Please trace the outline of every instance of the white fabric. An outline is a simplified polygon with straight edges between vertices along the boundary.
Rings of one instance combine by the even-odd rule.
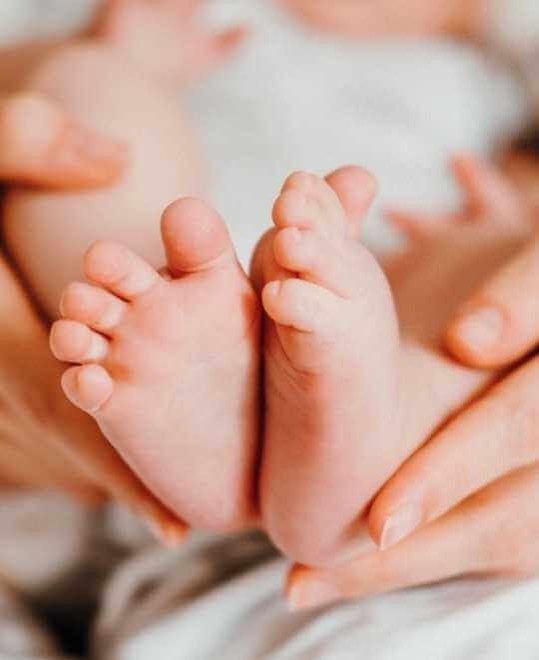
[[[511,52],[518,53],[529,51],[537,46],[539,42],[539,3],[535,0],[489,0],[488,8],[489,28],[489,36],[493,42]]]
[[[494,48],[502,51],[512,58],[519,69],[525,83],[536,120],[539,119],[539,2],[535,0],[489,0],[489,13],[488,39]]]
[[[525,115],[521,90],[507,74],[475,50],[448,42],[401,43],[361,45],[345,44],[292,28],[280,13],[261,0],[217,0],[212,4],[218,20],[250,19],[257,31],[240,56],[190,95],[189,104],[198,123],[212,173],[214,199],[228,221],[244,263],[263,228],[268,225],[271,202],[285,174],[300,167],[322,172],[348,161],[368,165],[381,179],[381,199],[371,217],[368,234],[372,242],[382,246],[394,239],[380,223],[381,209],[388,204],[440,208],[455,202],[455,191],[447,176],[446,161],[456,149],[488,154],[501,136],[517,127]],[[539,583],[531,582],[520,585],[494,582],[459,582],[378,598],[309,615],[290,615],[279,597],[285,562],[263,563],[227,582],[220,547],[208,541],[183,552],[174,571],[169,567],[170,555],[142,554],[120,570],[107,591],[98,634],[99,660],[176,660],[206,658],[241,660],[255,658],[370,658],[398,660],[406,658],[500,660],[513,656],[523,660],[539,657]],[[11,39],[17,34],[40,34],[54,24],[75,23],[89,8],[83,0],[0,0],[0,38]],[[142,588],[149,579],[155,582],[146,597]],[[247,541],[237,541],[236,551],[240,555]],[[203,580],[204,566],[210,578]]]
[[[264,565],[193,600],[163,619],[152,628],[130,640],[114,658],[118,660],[137,660],[144,658],[167,660],[174,658],[234,660],[281,660],[293,658],[297,660],[505,660],[512,658],[531,660],[539,657],[539,638],[537,634],[539,623],[539,580],[520,584],[498,581],[457,581],[434,587],[422,588],[339,606],[308,614],[291,614],[283,604],[280,588],[285,572],[285,563],[280,560]]]
[[[401,42],[353,44],[296,29],[268,0],[215,0],[217,12],[229,21],[234,17],[247,20],[254,28],[253,36],[239,57],[190,95],[212,172],[214,200],[230,225],[242,260],[246,262],[262,228],[268,225],[271,205],[284,176],[298,168],[324,172],[345,163],[360,163],[372,169],[380,179],[380,196],[367,225],[367,238],[378,247],[393,245],[394,237],[382,223],[382,208],[397,204],[423,209],[441,209],[456,203],[455,189],[447,174],[447,160],[458,149],[485,155],[492,153],[500,136],[514,131],[523,121],[523,91],[502,66],[496,66],[476,49],[448,41]]]
[[[378,247],[393,245],[395,238],[382,221],[382,209],[393,204],[429,209],[444,208],[456,202],[455,188],[447,175],[447,158],[458,149],[487,156],[494,148],[499,137],[515,130],[524,119],[524,92],[504,68],[493,64],[478,50],[448,41],[356,44],[319,36],[293,27],[288,18],[267,0],[214,0],[209,3],[209,18],[216,23],[244,20],[253,27],[253,36],[235,59],[188,95],[188,104],[197,123],[211,173],[212,197],[228,222],[242,262],[247,265],[253,246],[269,222],[271,204],[284,177],[296,168],[324,172],[346,163],[359,163],[372,169],[380,179],[380,196],[367,224],[367,238]],[[72,25],[88,14],[88,7],[97,4],[91,0],[0,0],[0,38],[14,35],[9,15],[30,34],[43,34],[65,25]],[[33,23],[29,20],[32,15],[40,17]]]

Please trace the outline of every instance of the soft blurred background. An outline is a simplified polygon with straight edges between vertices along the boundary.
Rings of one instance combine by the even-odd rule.
[[[456,203],[458,195],[447,173],[447,158],[456,151],[468,151],[484,156],[492,154],[502,139],[518,130],[526,118],[524,92],[507,63],[477,48],[448,40],[398,41],[359,43],[316,34],[296,24],[269,0],[216,0],[207,2],[207,20],[219,22],[244,21],[252,27],[251,39],[225,68],[183,94],[202,141],[211,176],[211,196],[229,224],[242,259],[245,263],[259,234],[268,222],[271,203],[283,178],[295,168],[324,172],[345,163],[359,163],[373,170],[380,179],[381,196],[367,223],[367,239],[378,248],[392,245],[395,237],[382,221],[384,207],[391,205],[424,210],[444,210]],[[0,42],[9,42],[71,29],[85,21],[97,3],[93,0],[1,0],[0,5]]]

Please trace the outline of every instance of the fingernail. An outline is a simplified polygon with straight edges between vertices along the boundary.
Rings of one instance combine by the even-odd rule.
[[[419,505],[414,503],[404,506],[398,510],[387,519],[383,527],[380,542],[380,549],[385,550],[395,545],[407,537],[419,527],[422,521],[423,517],[421,509]]]
[[[482,350],[490,348],[496,345],[499,341],[502,335],[504,327],[504,318],[500,311],[494,307],[484,307],[465,315],[458,323],[456,327],[456,332],[460,340],[465,344],[475,350]]]
[[[290,235],[295,242],[299,242],[301,240],[302,236],[301,231],[297,228],[294,227],[289,229],[289,231]]]
[[[305,579],[298,582],[291,587],[288,593],[287,598],[289,608],[293,611],[297,611],[324,606],[338,601],[342,599],[342,595],[337,587],[333,584],[317,579]]]
[[[273,282],[268,285],[269,291],[269,293],[273,296],[277,296],[279,293],[281,289],[281,285],[282,285],[280,281],[277,281]]]

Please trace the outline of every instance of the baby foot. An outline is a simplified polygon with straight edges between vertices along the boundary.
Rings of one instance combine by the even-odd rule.
[[[245,38],[246,32],[243,28],[237,27],[213,34],[196,23],[196,16],[203,0],[105,0],[104,6],[99,14],[91,34],[104,38],[125,54],[133,64],[150,75],[171,80],[188,81],[199,77],[219,66]]]
[[[338,195],[327,182],[306,173],[295,173],[286,182],[272,212],[276,227],[263,239],[255,255],[253,271],[268,319],[265,330],[265,378],[266,414],[260,495],[263,521],[274,541],[291,558],[310,565],[325,565],[339,561],[354,550],[353,541],[362,511],[394,466],[397,411],[398,363],[398,330],[390,289],[374,257],[353,238],[358,228],[347,217]],[[364,213],[376,189],[372,177],[357,168],[346,168],[328,180],[344,193],[353,189],[362,199],[360,207]]]
[[[66,370],[62,382],[67,398],[94,417],[107,438],[147,486],[177,514],[193,526],[215,530],[229,530],[250,521],[254,509],[253,478],[257,450],[259,354],[259,306],[254,291],[236,259],[226,228],[217,214],[200,201],[185,198],[171,205],[163,215],[162,232],[168,263],[166,274],[160,275],[150,265],[121,245],[105,242],[94,244],[85,257],[85,274],[96,286],[74,282],[65,290],[61,305],[63,319],[52,326],[51,347],[58,359],[80,365]]]

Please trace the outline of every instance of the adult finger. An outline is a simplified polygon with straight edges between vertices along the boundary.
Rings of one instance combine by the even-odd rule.
[[[461,575],[494,575],[521,576],[533,574],[539,569],[539,518],[537,514],[536,499],[539,494],[539,468],[534,467],[519,471],[492,485],[474,496],[442,518],[385,552],[379,551],[359,558],[348,564],[332,570],[309,569],[303,566],[295,566],[288,577],[287,594],[291,608],[298,609],[316,607],[340,600],[361,598],[408,587],[430,584]]]
[[[450,165],[454,177],[464,196],[465,208],[464,215],[470,220],[485,222],[505,228],[519,228],[528,224],[528,217],[527,208],[522,197],[505,176],[494,166],[468,154],[459,154],[453,158]]]
[[[104,137],[72,120],[48,100],[32,94],[20,94],[0,99],[0,180],[10,183],[20,183],[51,188],[89,188],[103,186],[115,182],[127,165],[127,149],[123,143]]]
[[[539,383],[539,358],[535,358],[496,386],[479,401],[459,416],[412,456],[384,486],[374,501],[369,513],[369,528],[374,539],[383,549],[398,543],[417,529],[440,517],[459,503],[492,482],[516,469],[532,464],[539,460],[539,395],[536,388]]]
[[[539,343],[539,237],[535,236],[515,257],[479,288],[457,313],[448,326],[446,333],[446,346],[460,360],[470,365],[489,368],[507,365],[524,356]]]
[[[528,209],[522,197],[497,168],[470,155],[458,154],[450,161],[450,169],[463,197],[463,207],[456,212],[448,213],[422,213],[397,209],[388,209],[386,215],[388,220],[410,240],[415,241],[430,239],[435,235],[459,224],[482,223],[506,229],[519,229],[531,226]]]

